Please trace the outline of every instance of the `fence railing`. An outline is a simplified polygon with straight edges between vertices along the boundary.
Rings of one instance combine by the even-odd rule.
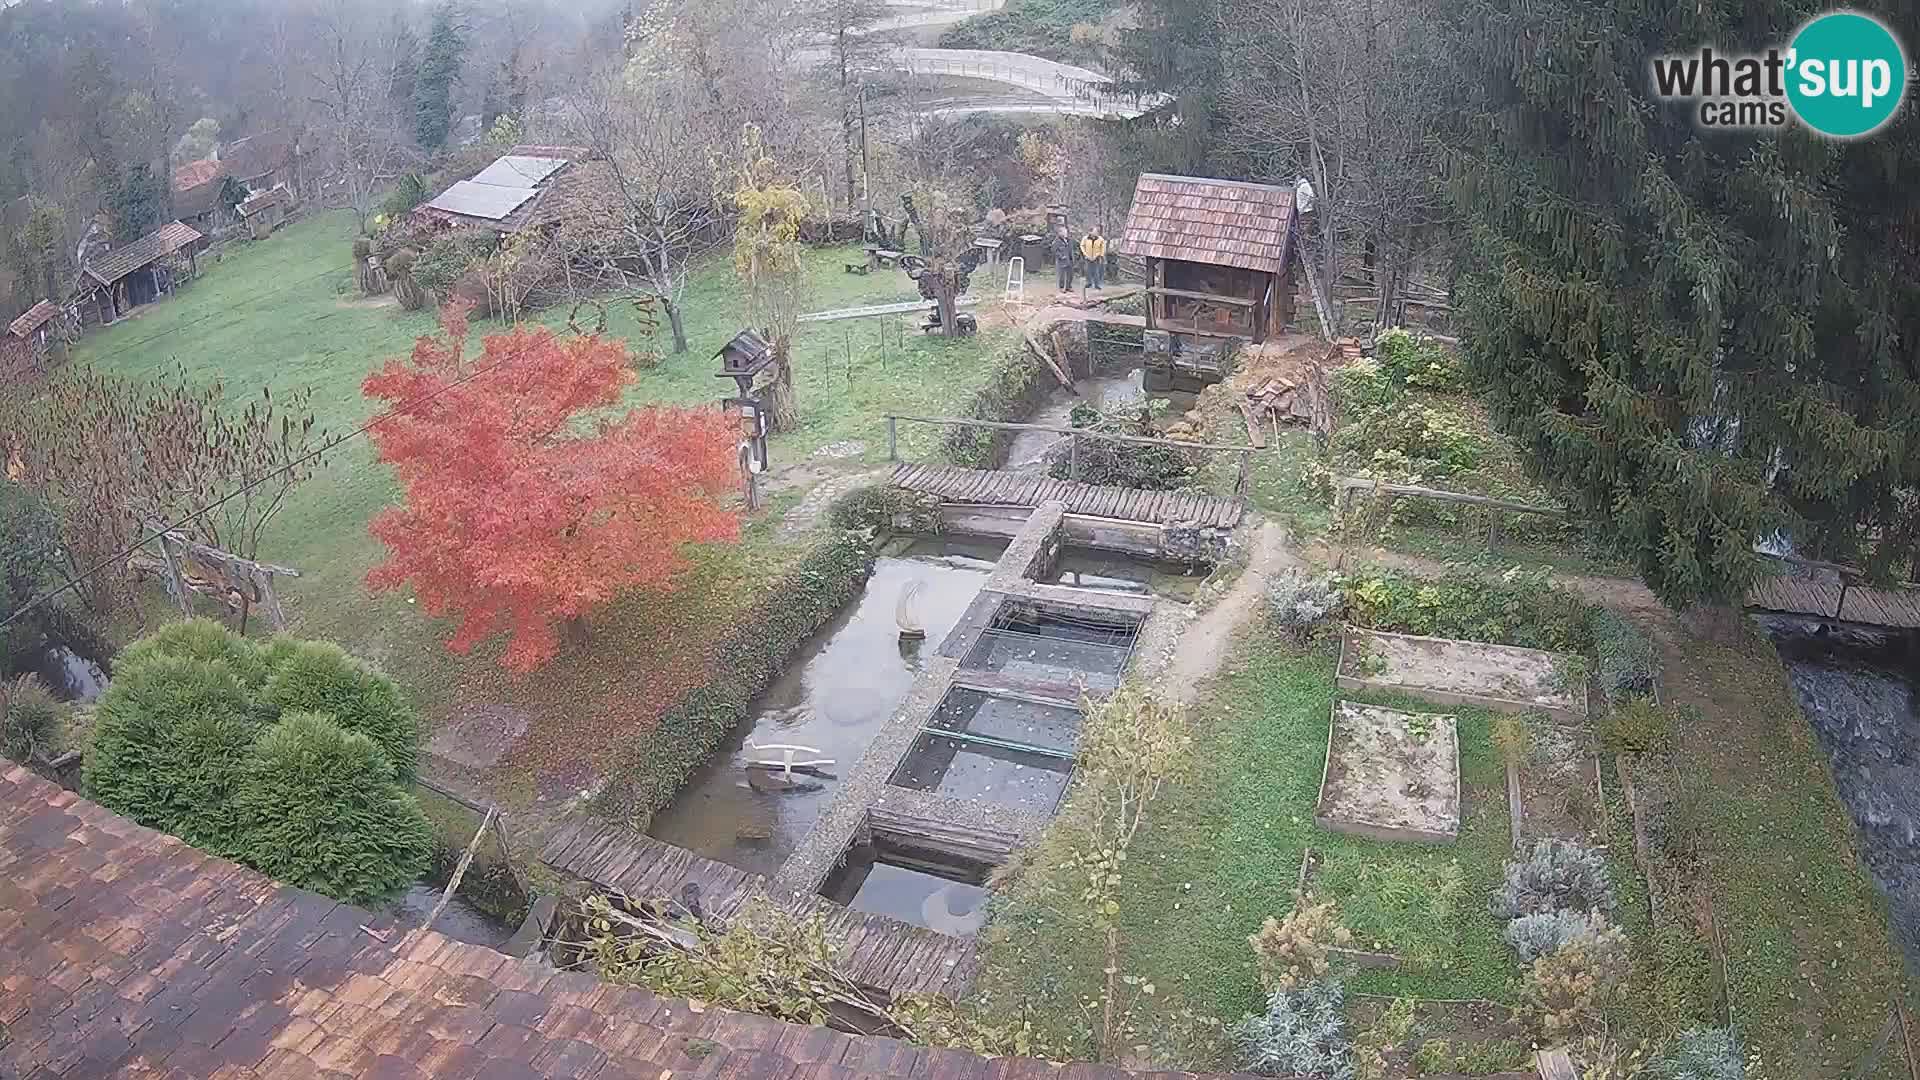
[[[1065,426],[980,420],[949,417],[927,417],[887,414],[889,461],[899,462],[898,425],[901,421],[949,427],[960,427],[1013,432],[1045,432],[1070,437],[1068,479],[1077,482],[1080,440],[1085,439],[1140,445],[1162,446],[1187,451],[1237,454],[1239,458],[1238,471],[1232,497],[1244,501],[1252,454],[1257,449],[1249,445],[1213,444],[1152,437],[1115,434]]]

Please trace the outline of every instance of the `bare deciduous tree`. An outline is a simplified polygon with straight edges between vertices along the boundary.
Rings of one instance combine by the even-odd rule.
[[[326,0],[314,11],[308,72],[317,91],[312,100],[323,118],[323,135],[337,177],[356,216],[360,232],[365,232],[377,194],[396,176],[411,154],[403,120],[394,109],[393,85],[400,76],[395,24],[359,0]]]

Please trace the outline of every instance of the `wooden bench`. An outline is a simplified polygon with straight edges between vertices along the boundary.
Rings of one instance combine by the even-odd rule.
[[[880,267],[889,268],[897,266],[905,254],[904,252],[867,246],[866,251],[870,267]]]

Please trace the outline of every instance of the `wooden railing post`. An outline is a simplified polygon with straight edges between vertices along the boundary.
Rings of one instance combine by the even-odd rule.
[[[1234,494],[1237,499],[1245,499],[1249,475],[1251,451],[1241,451]]]
[[[887,418],[888,430],[889,462],[898,462],[897,437],[897,417],[890,416]]]
[[[1078,475],[1078,462],[1080,441],[1078,434],[1070,435],[1069,482],[1077,481]]]

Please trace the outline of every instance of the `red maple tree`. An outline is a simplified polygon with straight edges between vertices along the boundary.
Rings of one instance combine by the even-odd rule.
[[[512,636],[500,662],[513,671],[531,671],[558,653],[560,630],[630,587],[669,588],[688,564],[684,544],[738,538],[739,516],[719,505],[737,470],[734,429],[718,410],[652,406],[612,412],[632,374],[623,342],[594,335],[560,337],[544,327],[523,327],[483,337],[478,355],[466,357],[468,328],[465,310],[444,310],[441,336],[419,338],[408,360],[393,359],[363,382],[363,392],[394,410],[371,431],[379,459],[393,466],[404,490],[404,504],[379,513],[370,530],[389,550],[389,558],[367,575],[376,591],[411,585],[427,613],[462,620],[448,647],[461,653],[503,630]]]

